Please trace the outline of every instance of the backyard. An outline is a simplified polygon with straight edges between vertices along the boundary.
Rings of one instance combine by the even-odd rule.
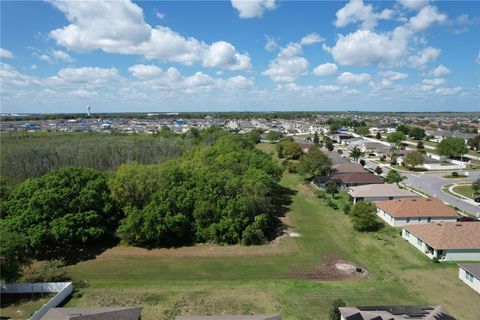
[[[399,229],[386,228],[374,233],[361,233],[354,231],[348,216],[341,210],[346,200],[346,193],[341,193],[335,201],[339,204],[340,210],[334,210],[327,206],[325,200],[318,199],[310,185],[305,185],[298,175],[285,173],[281,183],[295,192],[289,213],[283,219],[288,226],[301,237],[283,237],[270,244],[254,247],[202,245],[172,249],[154,249],[150,250],[119,246],[106,250],[95,258],[72,265],[69,270],[76,281],[84,280],[88,285],[73,295],[65,306],[110,306],[119,305],[143,307],[142,319],[172,319],[179,314],[220,314],[279,313],[286,319],[328,319],[328,310],[332,301],[340,297],[349,305],[441,304],[458,319],[475,320],[480,312],[477,294],[457,279],[458,268],[455,263],[436,264],[402,240]],[[348,263],[366,269],[369,275],[362,277],[342,274],[333,269],[336,262]],[[273,149],[271,144],[260,144],[259,148],[268,153]]]

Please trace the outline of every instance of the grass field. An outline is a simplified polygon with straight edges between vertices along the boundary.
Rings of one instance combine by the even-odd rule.
[[[457,186],[453,188],[453,191],[471,199],[480,196],[480,193],[474,193],[473,189],[472,189],[471,185],[460,185],[462,186]]]
[[[285,222],[302,237],[286,237],[267,245],[251,247],[204,245],[184,248],[148,250],[125,247],[118,247],[107,250],[94,259],[78,263],[69,268],[74,279],[87,281],[89,285],[75,294],[65,306],[111,306],[116,305],[143,306],[142,319],[171,319],[180,314],[220,314],[279,313],[286,319],[328,319],[328,309],[333,299],[342,298],[349,305],[436,304],[441,304],[460,320],[477,320],[480,310],[479,295],[462,283],[457,277],[458,268],[455,263],[435,264],[414,248],[401,239],[399,229],[387,228],[375,233],[359,233],[354,231],[348,217],[340,210],[346,199],[343,193],[338,201],[340,209],[335,211],[325,205],[325,200],[317,199],[309,186],[304,185],[297,175],[285,173],[282,184],[296,191]],[[363,279],[341,279],[319,272],[315,281],[305,276],[324,269],[326,261],[340,259],[367,269],[370,276]],[[268,153],[273,145],[261,143],[260,148]]]
[[[12,319],[25,319],[29,318],[32,314],[51,299],[55,295],[47,293],[44,294],[37,293],[32,296],[31,294],[16,294],[2,295],[1,304],[0,315],[7,318]]]

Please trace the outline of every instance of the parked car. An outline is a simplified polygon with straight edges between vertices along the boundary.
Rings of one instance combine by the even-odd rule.
[[[343,154],[343,151],[340,149],[339,149],[336,151],[340,154]]]
[[[474,199],[475,202],[480,203],[480,197],[478,197]]]

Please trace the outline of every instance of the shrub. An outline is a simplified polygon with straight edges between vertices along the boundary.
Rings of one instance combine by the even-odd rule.
[[[459,175],[459,173],[457,172],[452,172],[451,175],[453,177],[458,177]]]
[[[316,195],[318,199],[324,199],[326,198],[326,194],[325,191],[320,190],[318,191],[317,191]]]
[[[367,165],[366,164],[366,161],[363,159],[362,159],[358,162],[363,166]]]
[[[332,320],[339,320],[341,319],[341,315],[339,309],[339,307],[345,307],[346,305],[346,303],[341,299],[337,299],[333,301],[329,310],[329,319]]]
[[[377,217],[375,213],[377,207],[372,203],[362,201],[357,203],[352,207],[351,212],[351,217],[355,230],[360,231],[377,231],[382,227],[382,223],[378,221]]]
[[[36,266],[31,268],[23,277],[24,282],[29,282],[33,283],[40,282],[60,282],[67,281],[71,279],[65,266],[65,262],[61,259],[54,259],[52,260],[44,261]]]
[[[335,210],[338,210],[338,206],[337,203],[330,199],[327,203],[328,206]]]
[[[343,211],[345,214],[349,214],[349,213],[351,209],[351,205],[350,203],[346,203],[344,207],[343,206]]]

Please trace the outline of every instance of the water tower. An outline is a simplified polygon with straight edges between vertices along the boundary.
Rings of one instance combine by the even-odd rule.
[[[90,113],[91,107],[89,106],[86,107],[87,111],[87,116],[90,117]]]

